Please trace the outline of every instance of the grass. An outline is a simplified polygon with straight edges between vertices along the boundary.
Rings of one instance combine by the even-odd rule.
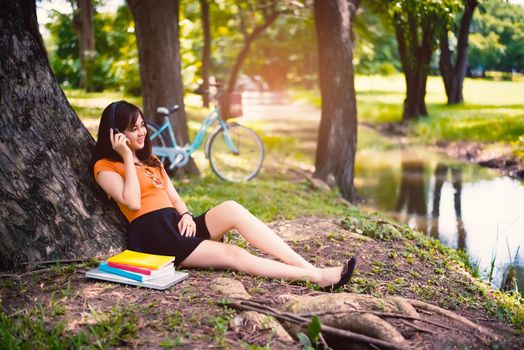
[[[444,140],[455,141],[460,140],[484,142],[517,142],[519,136],[524,135],[524,81],[515,82],[487,80],[481,79],[466,79],[464,83],[464,92],[465,104],[450,106],[446,105],[446,97],[441,77],[429,77],[428,82],[426,100],[429,116],[418,120],[410,124],[414,135],[424,142],[433,142],[437,140]],[[356,76],[355,83],[357,98],[358,120],[370,123],[401,122],[402,104],[405,97],[405,84],[402,74],[391,77],[369,76]],[[294,99],[306,101],[320,107],[321,101],[318,91],[300,90],[293,93]]]
[[[231,183],[225,183],[213,175],[208,175],[202,178],[192,178],[189,183],[185,182],[175,181],[175,186],[192,211],[199,213],[226,200],[235,200],[250,210],[256,216],[263,221],[268,222],[280,219],[291,219],[303,215],[341,216],[347,211],[347,207],[337,201],[338,196],[335,191],[327,193],[321,192],[311,187],[308,182],[303,181],[296,183],[291,183],[283,177],[271,177],[267,174],[263,174],[260,177],[248,183],[235,184]]]

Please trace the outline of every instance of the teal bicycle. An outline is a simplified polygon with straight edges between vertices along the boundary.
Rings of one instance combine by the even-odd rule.
[[[218,124],[207,139],[205,146],[205,156],[209,161],[212,171],[220,178],[227,181],[236,182],[248,181],[257,176],[261,169],[265,153],[263,143],[257,134],[252,130],[235,122],[228,122],[221,117],[221,107],[217,102],[214,107],[204,119],[195,137],[193,143],[182,146],[178,145],[169,117],[179,109],[178,105],[171,107],[158,107],[156,112],[164,116],[164,123],[158,127],[155,123],[147,122],[150,137],[152,144],[153,153],[162,161],[168,174],[173,175],[177,169],[186,165],[191,155],[202,145],[209,127],[216,123]]]

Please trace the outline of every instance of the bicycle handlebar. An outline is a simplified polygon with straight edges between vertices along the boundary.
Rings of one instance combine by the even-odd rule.
[[[156,111],[156,112],[160,114],[167,115],[171,114],[175,112],[180,108],[179,105],[175,105],[171,107],[168,106],[164,107],[158,107]]]

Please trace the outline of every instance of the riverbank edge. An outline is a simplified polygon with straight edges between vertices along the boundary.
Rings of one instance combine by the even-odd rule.
[[[520,181],[524,181],[524,161],[520,158],[514,155],[514,151],[509,145],[502,143],[482,143],[470,141],[438,141],[432,145],[434,149],[449,156],[485,167],[491,168],[496,170],[502,174]]]
[[[386,241],[390,239],[400,239],[402,245],[408,247],[413,240],[416,244],[429,252],[432,250],[427,247],[434,247],[439,253],[443,254],[456,263],[456,267],[462,270],[464,277],[469,279],[472,284],[477,288],[488,303],[483,306],[485,311],[493,315],[498,315],[500,319],[511,324],[515,330],[524,336],[524,297],[517,291],[510,291],[506,292],[501,290],[487,281],[480,278],[478,268],[470,263],[471,259],[467,252],[449,247],[439,241],[411,228],[407,225],[398,223],[393,219],[385,216],[379,212],[367,213],[360,209],[355,207],[348,217],[353,217],[359,220],[357,225],[346,227],[351,230],[375,240],[379,245],[381,241]],[[369,221],[377,224],[375,227],[385,224],[391,226],[391,236],[385,235],[382,232],[378,233],[372,229],[370,229]],[[438,255],[432,258],[439,259]],[[493,301],[495,305],[488,304]]]
[[[465,140],[457,141],[439,140],[428,143],[421,140],[417,135],[413,133],[411,128],[401,123],[383,123],[377,124],[365,122],[360,122],[359,126],[366,127],[377,132],[382,136],[399,143],[413,145],[425,145],[437,152],[459,160],[485,167],[491,168],[496,170],[503,175],[513,178],[520,181],[524,181],[524,159],[517,156],[515,147],[507,143],[499,142],[481,142]]]

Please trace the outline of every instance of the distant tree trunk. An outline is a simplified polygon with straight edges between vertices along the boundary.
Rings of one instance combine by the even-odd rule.
[[[226,89],[228,93],[233,92],[242,66],[249,52],[251,46],[254,41],[275,21],[282,12],[276,10],[276,2],[265,9],[264,14],[264,22],[253,29],[248,35],[247,31],[244,36],[244,44],[242,48],[238,54],[233,65],[229,78]]]
[[[2,105],[0,136],[0,198],[0,270],[18,267],[22,262],[87,257],[112,253],[123,248],[125,220],[114,205],[104,204],[94,195],[98,190],[88,165],[94,140],[73,111],[51,72],[32,22],[34,11],[22,1],[0,0],[2,15],[0,23],[0,85]]]
[[[73,21],[79,37],[79,53],[81,68],[80,86],[87,91],[94,91],[93,80],[93,61],[95,53],[94,13],[94,8],[91,0],[76,0],[78,9]]]
[[[315,170],[314,177],[321,179],[329,184],[336,183],[343,197],[351,201],[354,199],[354,188],[353,184],[354,170],[354,163],[356,148],[357,115],[352,58],[352,46],[350,34],[350,16],[346,0],[314,0],[315,21],[318,45],[320,90],[322,99],[322,107],[315,163]]]
[[[204,107],[209,107],[209,75],[211,60],[211,33],[210,26],[209,9],[209,5],[207,0],[200,0],[201,7],[202,11],[202,17],[204,36],[204,44],[202,58],[202,78],[203,82],[202,87],[207,92],[202,95]]]
[[[439,63],[440,72],[443,78],[446,93],[448,101],[448,105],[458,104],[463,102],[463,83],[467,70],[467,58],[469,31],[475,9],[478,5],[478,0],[464,0],[465,6],[464,12],[461,20],[457,43],[455,64],[452,63],[452,55],[449,47],[448,30],[442,32],[440,40],[440,51],[441,51]]]
[[[156,114],[157,107],[178,104],[180,109],[171,119],[175,132],[177,143],[183,145],[189,142],[186,114],[184,106],[184,93],[181,72],[181,68],[179,40],[179,1],[165,0],[150,1],[144,0],[127,0],[135,21],[135,32],[139,53],[140,73],[144,112],[147,118],[152,118],[157,124],[162,122]],[[189,173],[198,175],[199,171],[193,159],[190,159],[188,164],[176,173],[180,175]]]
[[[408,17],[407,26],[404,26],[402,21],[398,18],[394,18],[394,24],[398,45],[400,58],[405,77],[407,91],[404,103],[403,116],[403,122],[422,116],[428,115],[425,103],[426,88],[428,72],[433,50],[433,37],[435,34],[436,27],[435,23],[427,22],[422,24],[421,28],[417,28],[416,21],[414,17],[417,14],[409,12]],[[419,39],[419,31],[422,37]],[[395,17],[401,16],[397,13]],[[409,36],[410,40],[406,37]]]

